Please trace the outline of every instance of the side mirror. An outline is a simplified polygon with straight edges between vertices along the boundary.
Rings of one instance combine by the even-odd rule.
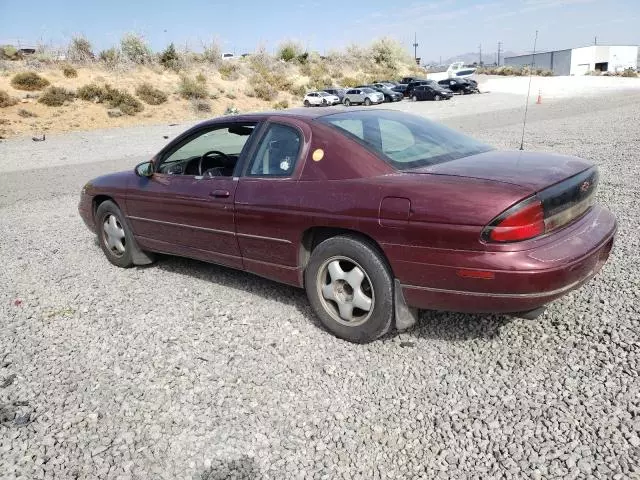
[[[144,177],[149,177],[153,175],[153,165],[151,161],[147,161],[137,165],[135,168],[135,172],[137,176]]]

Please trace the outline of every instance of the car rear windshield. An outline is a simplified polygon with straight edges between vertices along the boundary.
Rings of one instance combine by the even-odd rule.
[[[458,132],[419,116],[391,110],[374,110],[370,111],[355,111],[329,115],[318,118],[318,121],[331,125],[347,136],[373,151],[399,171],[423,167],[458,159],[493,150],[491,146],[484,144]]]

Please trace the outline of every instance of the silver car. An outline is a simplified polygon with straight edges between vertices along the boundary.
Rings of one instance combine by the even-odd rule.
[[[344,97],[343,102],[346,107],[352,104],[362,104],[367,105],[383,103],[384,101],[384,94],[367,87],[360,87],[356,88],[348,89]]]

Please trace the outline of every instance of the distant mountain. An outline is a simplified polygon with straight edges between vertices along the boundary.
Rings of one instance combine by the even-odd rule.
[[[479,63],[479,52],[469,52],[446,58],[441,60],[443,65],[448,65],[454,62],[461,61],[467,64]],[[482,60],[484,64],[494,64],[496,60],[496,52],[482,52]],[[519,55],[519,53],[511,51],[503,51],[501,54],[501,62],[506,57]],[[440,60],[434,60],[425,63],[428,65],[437,65]]]

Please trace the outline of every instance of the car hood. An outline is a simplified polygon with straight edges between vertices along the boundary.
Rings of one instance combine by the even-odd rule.
[[[585,160],[576,157],[549,153],[516,151],[493,151],[487,152],[429,166],[408,170],[406,173],[446,175],[480,179],[517,185],[528,189],[532,193],[559,182],[589,168],[593,165]]]

